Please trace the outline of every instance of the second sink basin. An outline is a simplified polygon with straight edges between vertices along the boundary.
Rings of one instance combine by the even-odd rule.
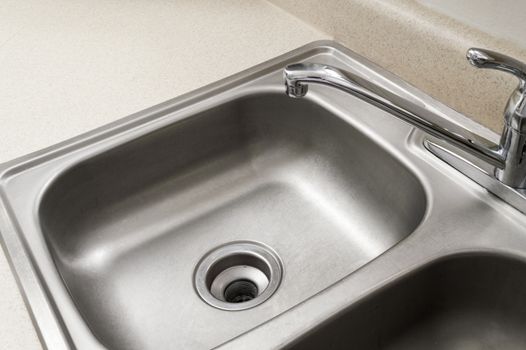
[[[293,100],[282,94],[267,93],[246,96],[213,106],[175,123],[82,161],[60,174],[47,189],[38,210],[42,230],[57,267],[74,302],[92,331],[103,344],[113,349],[146,349],[211,347],[255,326],[331,285],[376,257],[411,233],[421,221],[426,209],[425,193],[417,178],[398,160],[339,116],[308,100]],[[281,286],[273,297],[254,311],[231,313],[214,309],[200,300],[193,288],[192,277],[199,260],[209,251],[223,244],[236,241],[256,241],[271,247],[282,260],[284,274]],[[206,329],[214,323],[215,333]]]
[[[434,263],[388,286],[337,316],[309,334],[287,350],[323,349],[332,350],[346,349],[367,350],[415,350],[419,349],[440,350],[500,349],[517,350],[526,348],[526,335],[524,331],[526,324],[526,282],[524,278],[526,274],[526,264],[522,261],[495,255],[481,255],[476,254],[449,257]]]

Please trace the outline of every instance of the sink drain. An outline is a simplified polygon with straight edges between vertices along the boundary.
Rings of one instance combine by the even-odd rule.
[[[195,288],[202,299],[210,305],[220,309],[236,311],[251,308],[260,304],[269,298],[277,289],[281,280],[282,272],[281,264],[276,254],[269,248],[260,244],[248,242],[237,242],[222,246],[206,255],[201,261],[197,267],[195,275]]]
[[[252,282],[247,280],[237,280],[228,285],[225,289],[224,293],[224,297],[227,302],[232,303],[239,303],[249,301],[257,297],[258,295],[258,289],[256,285]]]

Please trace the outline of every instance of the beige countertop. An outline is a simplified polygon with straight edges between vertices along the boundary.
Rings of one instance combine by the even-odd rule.
[[[349,0],[343,1],[301,0],[142,1],[96,0],[86,1],[47,0],[4,0],[0,9],[0,162],[35,151],[225,77],[314,40],[333,38],[398,75],[442,101],[494,130],[500,129],[503,104],[515,82],[512,78],[493,72],[477,73],[465,62],[464,53],[468,46],[481,46],[499,50],[526,61],[526,48],[512,34],[516,28],[500,26],[497,18],[488,19],[502,3],[497,0],[446,2],[431,0]],[[33,350],[41,347],[5,257],[0,251],[0,348]],[[466,17],[458,14],[468,10],[470,5],[487,6]],[[510,5],[521,6],[520,0],[506,0]]]
[[[476,0],[476,7],[473,1],[445,0],[418,0],[418,2],[438,12],[476,29],[482,32],[489,33],[495,37],[504,39],[521,47],[526,49],[526,37],[523,32],[526,21],[526,6],[523,0]]]

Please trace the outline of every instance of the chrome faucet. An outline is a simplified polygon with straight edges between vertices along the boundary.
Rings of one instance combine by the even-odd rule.
[[[505,109],[505,124],[499,145],[496,145],[481,137],[476,135],[438,115],[430,106],[420,100],[402,97],[375,83],[350,72],[329,65],[314,63],[301,63],[288,65],[284,70],[284,77],[287,96],[298,98],[307,95],[309,84],[321,84],[333,87],[346,92],[378,107],[438,138],[445,140],[466,152],[496,167],[493,176],[502,183],[512,188],[519,189],[526,189],[526,64],[504,55],[487,50],[472,48],[467,51],[467,59],[474,67],[495,69],[511,73],[519,78],[519,84],[512,94]]]

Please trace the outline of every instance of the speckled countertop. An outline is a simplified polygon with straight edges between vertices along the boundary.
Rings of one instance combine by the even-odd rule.
[[[455,17],[454,1],[444,7],[436,0],[348,0],[344,1],[298,0],[257,0],[137,1],[101,0],[84,1],[50,0],[3,0],[0,12],[0,163],[61,141],[227,76],[314,40],[333,38],[397,74],[440,100],[495,130],[501,126],[500,111],[514,80],[499,73],[476,74],[464,61],[463,52],[470,45],[490,47],[526,60],[525,48],[508,36],[513,26],[504,33],[486,33],[477,18]],[[0,251],[0,349],[42,349],[5,257]],[[483,4],[491,7],[502,3],[496,0],[466,1],[461,3]],[[490,94],[490,98],[481,102],[482,94]],[[517,5],[520,0],[506,0]]]

